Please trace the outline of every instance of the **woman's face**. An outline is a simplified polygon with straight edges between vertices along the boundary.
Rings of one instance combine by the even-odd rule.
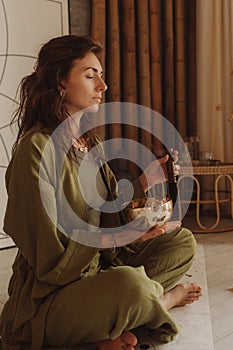
[[[83,109],[94,106],[94,105],[98,106],[101,101],[102,97],[102,93],[108,88],[102,78],[102,68],[99,61],[93,52],[89,52],[84,58],[80,59],[76,59],[74,62],[74,67],[69,71],[68,78],[61,82],[64,87],[65,95],[65,101],[67,109],[70,115],[71,115]]]

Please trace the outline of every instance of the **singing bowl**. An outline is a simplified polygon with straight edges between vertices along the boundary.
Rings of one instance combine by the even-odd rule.
[[[172,215],[173,209],[172,200],[166,199],[160,200],[153,198],[141,198],[143,199],[134,200],[129,203],[125,210],[126,214],[126,220],[129,224],[135,228],[140,230],[149,229],[156,225],[159,227],[163,226],[167,222],[169,221]]]

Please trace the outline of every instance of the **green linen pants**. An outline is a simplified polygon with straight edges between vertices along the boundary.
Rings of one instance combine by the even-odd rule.
[[[185,228],[181,228],[147,241],[120,248],[120,252],[117,257],[111,256],[111,252],[103,251],[101,260],[105,266],[94,276],[85,278],[64,287],[55,296],[47,316],[45,328],[45,340],[44,345],[53,347],[72,346],[82,343],[90,343],[109,338],[113,339],[119,336],[124,331],[131,330],[143,325],[154,331],[154,339],[164,342],[170,342],[180,330],[175,321],[159,301],[163,293],[171,289],[190,267],[195,253],[196,242],[191,232]]]

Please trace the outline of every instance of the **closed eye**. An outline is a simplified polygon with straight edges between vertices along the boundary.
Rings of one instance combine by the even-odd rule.
[[[97,68],[93,67],[87,67],[83,70],[87,72],[85,73],[89,73],[88,70],[91,70],[89,71],[95,74],[98,74],[101,78],[103,74],[103,72],[98,70]],[[95,76],[89,75],[86,76],[89,77],[93,78]]]

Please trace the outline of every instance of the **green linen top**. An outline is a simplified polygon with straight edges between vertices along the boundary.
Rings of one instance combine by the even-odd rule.
[[[6,184],[8,195],[8,199],[4,222],[4,230],[14,241],[18,248],[18,252],[13,265],[13,274],[10,280],[8,292],[9,298],[3,309],[0,320],[0,334],[5,342],[12,345],[15,350],[19,342],[31,342],[31,348],[35,350],[43,343],[45,318],[56,291],[73,282],[79,280],[84,272],[89,271],[91,275],[98,271],[99,252],[97,247],[85,245],[73,240],[69,236],[73,230],[77,229],[76,217],[80,218],[83,222],[87,222],[87,209],[79,188],[76,171],[70,160],[65,156],[61,174],[57,174],[57,165],[61,160],[59,147],[54,148],[52,144],[47,147],[51,135],[48,131],[38,128],[33,128],[25,134],[14,153],[6,173]],[[111,192],[107,194],[110,200],[117,196],[116,180],[109,166],[104,163],[103,168],[106,182]],[[116,213],[110,214],[101,214],[101,226],[106,227],[113,227],[120,226],[120,218]],[[139,180],[134,182],[134,198],[139,198],[145,195]],[[67,209],[63,210],[67,201],[68,205]],[[44,151],[48,156],[42,157]],[[85,225],[82,233],[85,234]]]

